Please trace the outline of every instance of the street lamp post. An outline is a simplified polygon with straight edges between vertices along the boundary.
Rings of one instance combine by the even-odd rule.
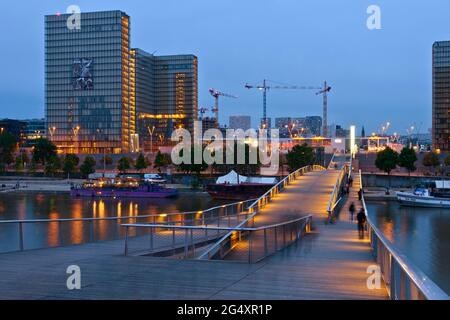
[[[104,145],[103,150],[103,177],[107,176],[106,175],[106,148]],[[97,133],[101,135],[103,132],[103,130],[99,128],[98,130],[97,128]]]
[[[149,125],[147,128],[150,135],[151,144],[150,149],[150,155],[152,154],[153,148],[153,135],[155,130],[155,126],[150,127]]]
[[[79,150],[78,135],[80,130],[80,126],[77,126],[73,128],[74,140],[76,137],[76,146],[75,151],[76,149],[76,154],[80,153],[79,152]]]

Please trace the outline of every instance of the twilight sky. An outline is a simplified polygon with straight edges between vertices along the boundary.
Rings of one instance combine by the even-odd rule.
[[[77,4],[82,11],[123,10],[131,16],[131,45],[159,55],[166,54],[193,53],[199,57],[199,102],[202,107],[213,106],[213,98],[209,96],[208,88],[213,87],[239,96],[238,100],[222,99],[221,119],[227,123],[229,115],[245,114],[253,116],[253,126],[262,115],[262,94],[258,91],[244,89],[244,83],[259,84],[264,78],[295,85],[321,85],[325,79],[334,87],[329,100],[329,122],[348,126],[352,124],[365,125],[367,132],[378,130],[382,123],[390,121],[393,127],[391,131],[406,134],[406,128],[415,123],[425,132],[431,125],[431,47],[435,40],[450,40],[450,2],[446,0],[369,0],[244,0],[132,0],[124,1],[88,0],[56,1],[52,0],[28,1],[11,1],[3,0],[0,23],[2,34],[2,76],[0,80],[0,117],[19,118],[44,117],[44,15],[65,11],[70,4]],[[288,116],[321,115],[322,100],[311,91],[287,90],[272,90],[268,96],[268,113],[269,117]],[[381,7],[382,30],[367,30],[367,7],[373,3]]]

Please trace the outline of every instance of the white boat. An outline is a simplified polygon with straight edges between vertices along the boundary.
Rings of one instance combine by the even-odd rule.
[[[413,192],[397,192],[396,195],[398,200],[402,205],[409,206],[421,207],[442,208],[450,208],[450,198],[435,196],[427,189],[418,188]]]

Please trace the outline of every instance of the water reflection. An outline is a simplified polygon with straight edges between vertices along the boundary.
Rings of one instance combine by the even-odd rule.
[[[450,209],[417,208],[400,206],[396,201],[381,201],[379,202],[368,202],[367,205],[369,214],[374,222],[393,244],[446,292],[450,293]]]
[[[138,220],[144,222],[164,222],[164,214],[188,211],[198,211],[225,203],[213,201],[209,196],[202,194],[182,194],[176,199],[110,199],[72,198],[67,194],[21,193],[10,193],[8,194],[0,194],[0,220],[33,219],[95,218],[137,216],[153,214],[162,215],[152,221]],[[120,221],[100,221],[89,223],[76,221],[68,223],[33,224],[24,226],[24,235],[25,247],[29,249],[70,244],[79,244],[94,240],[109,240],[124,236],[121,224],[126,223],[133,223],[137,220],[133,218]],[[19,242],[17,225],[0,225],[0,251],[16,250]]]

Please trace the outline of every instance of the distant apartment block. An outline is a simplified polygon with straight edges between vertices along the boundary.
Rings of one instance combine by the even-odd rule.
[[[319,136],[321,135],[322,127],[322,117],[320,116],[307,116],[306,118],[305,116],[305,121],[304,125],[309,134],[313,135],[314,136]]]
[[[249,116],[244,115],[241,115],[237,116],[230,116],[229,119],[229,128],[234,129],[242,129],[246,131],[247,130],[251,128],[251,117]]]
[[[445,152],[450,152],[450,41],[442,41],[433,43],[432,79],[432,130],[433,149],[438,149]]]
[[[291,126],[292,124],[292,118],[288,117],[283,117],[279,118],[275,118],[275,128],[280,129],[285,128],[287,126]]]
[[[168,139],[175,128],[181,127],[192,129],[194,121],[197,117],[198,92],[197,83],[197,58],[192,55],[162,56],[156,57],[139,49],[131,49],[131,39],[130,18],[126,13],[119,11],[81,13],[81,30],[68,30],[66,22],[70,15],[49,15],[45,17],[45,82],[46,124],[50,137],[62,152],[91,154],[102,153],[120,154],[139,151],[142,140],[147,141],[151,131],[155,136],[155,141]]]

